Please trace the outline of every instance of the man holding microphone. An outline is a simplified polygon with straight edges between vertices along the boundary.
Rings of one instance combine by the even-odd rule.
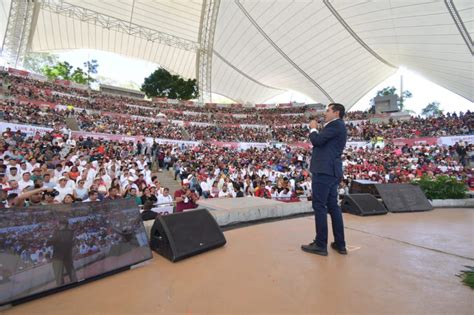
[[[337,202],[338,198],[338,185],[342,179],[343,175],[341,156],[345,147],[347,136],[347,132],[343,118],[345,114],[345,109],[343,105],[336,103],[332,103],[328,105],[325,115],[325,122],[321,131],[318,131],[318,123],[314,118],[309,122],[310,132],[309,137],[313,147],[310,169],[312,174],[312,206],[315,213],[316,231],[316,238],[310,244],[301,246],[303,251],[324,256],[328,255],[327,247],[328,237],[327,214],[330,213],[335,243],[331,243],[331,247],[339,253],[345,255],[347,253],[344,235],[344,230],[342,212]]]

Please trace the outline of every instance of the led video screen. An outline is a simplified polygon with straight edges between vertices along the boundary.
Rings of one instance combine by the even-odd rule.
[[[152,256],[147,235],[137,207],[134,200],[110,201],[83,203],[68,205],[59,205],[4,209],[0,209],[0,305],[7,304],[56,289],[61,288],[133,265],[151,258]]]

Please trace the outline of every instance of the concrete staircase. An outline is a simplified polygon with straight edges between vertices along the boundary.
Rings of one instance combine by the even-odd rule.
[[[76,118],[72,117],[67,117],[66,119],[65,117],[65,122],[68,128],[73,131],[79,131],[81,130],[77,121]]]
[[[179,177],[178,176],[178,180],[174,180],[174,169],[169,171],[164,170],[160,172],[154,173],[157,177],[160,182],[162,187],[165,188],[165,187],[169,188],[171,196],[172,195],[174,195],[174,192],[180,189],[181,185],[179,181]]]
[[[191,141],[192,140],[191,137],[187,131],[187,129],[186,131],[183,127],[182,132],[182,134],[183,140],[187,141]]]

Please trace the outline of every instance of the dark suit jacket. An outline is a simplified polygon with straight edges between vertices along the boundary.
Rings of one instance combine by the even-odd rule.
[[[309,137],[313,147],[310,169],[312,173],[320,173],[325,174],[339,178],[342,178],[343,174],[341,156],[345,147],[347,136],[347,131],[343,120],[339,119],[331,122],[322,129],[319,133],[315,132],[312,132]]]

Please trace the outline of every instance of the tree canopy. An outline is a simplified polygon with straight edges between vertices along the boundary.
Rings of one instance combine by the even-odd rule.
[[[197,85],[195,79],[189,79],[187,80],[178,75],[174,75],[165,69],[163,68],[158,68],[144,80],[144,83],[142,84],[141,91],[145,93],[147,97],[165,97],[175,99],[187,100],[197,98],[199,94]]]
[[[84,63],[84,65],[87,69],[86,73],[82,68],[78,67],[75,70],[67,61],[58,62],[54,65],[46,65],[41,68],[41,73],[48,77],[48,79],[53,80],[57,79],[66,80],[72,81],[81,84],[88,84],[95,81],[90,75],[97,73],[98,64],[96,60],[92,60]]]
[[[436,101],[432,101],[434,102],[429,103],[426,107],[422,109],[422,113],[421,114],[425,116],[439,116],[443,114],[443,111],[438,107],[440,107],[440,103]]]

